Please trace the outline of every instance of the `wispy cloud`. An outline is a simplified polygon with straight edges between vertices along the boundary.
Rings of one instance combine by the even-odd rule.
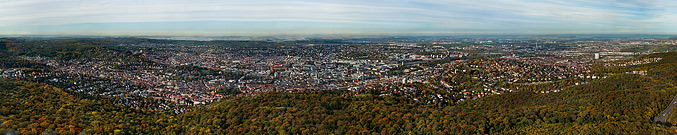
[[[101,25],[109,27],[119,27],[117,33],[132,32],[162,32],[180,30],[185,33],[213,33],[217,31],[187,25],[196,23],[180,23],[187,22],[221,21],[221,25],[209,25],[215,30],[234,30],[235,28],[225,25],[238,24],[237,32],[250,30],[262,33],[283,33],[287,32],[306,33],[323,33],[340,31],[373,32],[377,33],[400,32],[439,32],[444,33],[467,32],[523,32],[556,33],[561,32],[602,33],[625,32],[652,33],[650,32],[673,33],[677,32],[675,11],[677,6],[672,0],[504,0],[449,0],[445,1],[429,0],[375,0],[371,1],[353,0],[299,0],[285,1],[273,0],[241,1],[197,0],[193,1],[173,0],[165,1],[143,0],[103,0],[99,1],[77,0],[26,0],[22,1],[0,0],[0,34],[33,33],[63,33],[76,34],[96,30],[96,27],[78,27],[77,25],[97,23],[106,24],[119,23],[124,25]],[[136,23],[164,23],[172,26],[157,28],[132,27]],[[274,27],[277,23],[296,28],[290,30]],[[58,29],[53,28],[59,26],[79,28],[78,30]],[[241,24],[232,22],[259,22],[261,23]]]

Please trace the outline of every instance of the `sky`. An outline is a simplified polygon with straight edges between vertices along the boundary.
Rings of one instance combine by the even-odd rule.
[[[329,34],[613,34],[617,33],[628,34],[677,34],[677,1],[673,0],[165,0],[161,1],[157,0],[0,0],[0,34],[9,35],[181,35],[199,36],[203,35],[216,36],[240,35]]]

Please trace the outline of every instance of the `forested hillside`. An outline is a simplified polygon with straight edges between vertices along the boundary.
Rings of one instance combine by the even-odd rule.
[[[4,79],[0,79],[0,98],[0,133],[12,132],[20,134],[56,133],[61,134],[96,133],[154,133],[158,131],[166,130],[164,126],[158,125],[156,121],[163,119],[170,118],[160,112],[157,112],[139,109],[130,108],[113,104],[114,98],[94,97],[96,99],[90,99],[89,95],[83,95],[64,90],[40,83],[36,83],[17,80]]]

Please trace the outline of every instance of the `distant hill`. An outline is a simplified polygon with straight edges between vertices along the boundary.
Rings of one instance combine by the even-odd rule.
[[[15,42],[6,40],[0,40],[0,69],[17,68],[36,68],[34,69],[46,68],[47,66],[43,64],[39,63],[32,62],[24,59],[22,59],[14,55],[9,51],[7,46],[11,46],[17,44],[19,44]]]

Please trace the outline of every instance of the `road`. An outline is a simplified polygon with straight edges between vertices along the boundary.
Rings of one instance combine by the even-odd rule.
[[[542,82],[538,82],[522,83],[517,83],[507,82],[511,84],[522,85],[534,85],[547,84],[555,82],[553,81],[546,81]],[[557,82],[561,81],[562,80],[558,80]]]
[[[677,95],[675,95],[670,103],[667,108],[660,113],[659,114],[659,115],[654,118],[654,120],[653,124],[669,124],[669,120],[670,114],[673,108],[677,102]]]

